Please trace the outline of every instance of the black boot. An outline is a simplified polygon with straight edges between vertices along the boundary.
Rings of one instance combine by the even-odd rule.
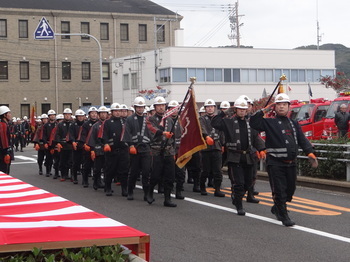
[[[205,183],[201,183],[200,186],[200,191],[201,195],[207,195],[207,193]]]
[[[214,196],[219,197],[225,197],[225,193],[224,193],[220,190],[220,186],[215,186],[215,189]]]
[[[55,173],[53,177],[53,179],[57,179],[59,177],[59,173],[57,169],[55,169]]]
[[[198,179],[194,179],[193,188],[193,192],[197,192],[197,193],[201,192],[201,190],[199,184],[199,180]]]
[[[75,170],[73,173],[73,184],[78,184],[77,176],[77,172]]]
[[[239,198],[235,197],[235,202],[234,206],[235,205],[237,210],[237,214],[241,216],[245,216],[245,210],[243,209],[242,198]]]
[[[42,166],[39,166],[39,175],[43,175]]]
[[[109,185],[105,184],[105,191],[104,189],[106,196],[112,196],[113,190],[112,192],[111,185],[110,183]]]
[[[134,200],[133,194],[133,190],[134,188],[133,184],[129,183],[128,185],[127,192],[127,200]]]
[[[213,180],[213,178],[208,178],[208,185],[206,186],[210,187],[214,187]]]
[[[51,169],[48,167],[46,167],[46,177],[52,176],[51,175]]]
[[[88,179],[88,175],[83,172],[82,175],[82,185],[85,189],[86,188],[89,186]]]
[[[246,201],[252,203],[259,203],[259,200],[254,197],[254,189],[255,188],[251,187],[248,189]]]
[[[271,209],[271,213],[275,215],[277,220],[282,221],[282,219],[279,213],[279,211],[276,205],[277,204],[274,204]]]
[[[176,207],[177,205],[171,201],[171,195],[170,197],[171,191],[170,189],[165,189],[164,194],[165,199],[164,202],[164,206],[169,207]]]
[[[160,194],[164,193],[164,187],[162,182],[160,181],[158,185],[158,194]]]
[[[147,201],[147,196],[149,188],[148,184],[147,186],[143,186],[144,197],[143,198],[144,201]]]
[[[289,227],[295,225],[295,222],[290,219],[288,213],[286,204],[280,204],[278,205],[277,206],[278,212],[279,214],[283,225]]]
[[[147,200],[148,204],[152,204],[155,200],[153,196],[154,188],[154,186],[150,186],[147,194]]]
[[[182,192],[180,187],[178,188],[176,188],[176,199],[182,200],[186,197],[182,196]]]

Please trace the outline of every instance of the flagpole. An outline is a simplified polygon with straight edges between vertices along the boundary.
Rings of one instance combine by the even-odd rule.
[[[269,98],[264,107],[265,108],[269,103],[275,92],[280,85],[282,81],[287,79],[285,75],[283,74],[280,78],[280,79],[272,93]]]
[[[196,81],[196,77],[191,77],[190,79],[191,83],[189,87],[188,88],[187,92],[180,107],[179,111],[175,119],[174,120],[173,124],[171,128],[170,133],[173,133],[175,126],[176,122],[178,121],[179,115],[180,115],[186,100],[189,94],[189,93],[192,89],[192,87],[195,81]],[[161,148],[161,154],[163,153],[167,144],[169,139],[167,137],[163,144]]]

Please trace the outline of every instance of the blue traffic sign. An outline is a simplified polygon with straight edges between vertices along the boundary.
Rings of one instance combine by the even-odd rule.
[[[41,40],[43,39],[45,40],[50,39],[54,39],[55,36],[54,32],[51,27],[47,21],[45,17],[42,17],[34,33],[34,38],[37,39]]]

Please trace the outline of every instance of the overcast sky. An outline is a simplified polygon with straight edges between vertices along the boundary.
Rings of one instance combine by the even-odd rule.
[[[240,27],[241,39],[241,45],[252,46],[255,48],[274,48],[289,49],[305,45],[317,44],[317,13],[319,23],[321,38],[320,45],[327,43],[340,43],[350,48],[350,34],[349,30],[350,22],[350,0],[309,0],[239,0],[239,14],[242,15],[239,22],[244,24]],[[232,41],[227,38],[230,33],[230,26],[228,18],[228,4],[234,6],[235,0],[152,0],[152,1],[184,16],[180,26],[184,29],[185,42],[185,46],[220,46],[231,45]]]

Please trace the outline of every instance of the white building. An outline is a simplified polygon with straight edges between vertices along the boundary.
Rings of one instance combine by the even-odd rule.
[[[286,91],[292,99],[309,100],[308,83],[310,85],[314,98],[321,97],[332,99],[336,97],[336,93],[331,89],[327,89],[319,83],[320,76],[330,75],[334,76],[336,68],[334,51],[308,50],[285,50],[233,48],[209,48],[187,47],[168,47],[165,48],[116,59],[112,61],[112,91],[113,101],[131,104],[135,97],[142,95],[152,104],[153,98],[160,94],[167,97],[167,101],[174,100],[182,101],[190,83],[188,79],[194,75],[197,79],[195,84],[196,100],[200,103],[211,97],[218,103],[224,100],[233,101],[240,95],[244,94],[253,99],[260,99],[264,90],[270,95],[283,73],[289,79],[283,82]]]

